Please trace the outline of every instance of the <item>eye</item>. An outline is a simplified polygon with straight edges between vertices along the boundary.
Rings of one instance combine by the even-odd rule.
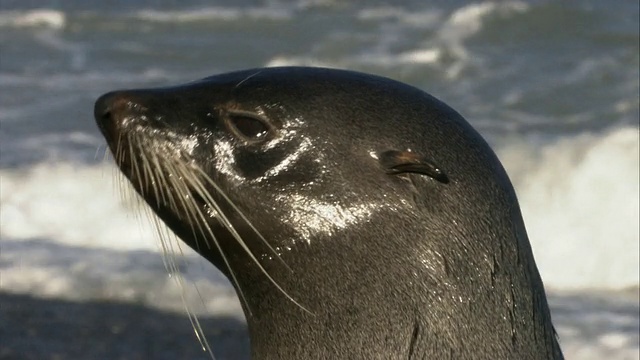
[[[228,112],[225,117],[225,123],[228,129],[235,135],[244,141],[249,143],[253,143],[265,141],[269,139],[273,136],[274,130],[273,126],[269,123],[267,119],[260,115],[253,113],[241,111],[234,111],[232,112]]]

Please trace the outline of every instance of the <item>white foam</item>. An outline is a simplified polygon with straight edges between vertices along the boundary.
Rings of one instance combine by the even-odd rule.
[[[343,63],[337,63],[326,61],[318,60],[317,58],[306,56],[287,56],[281,55],[273,58],[268,61],[264,66],[267,67],[292,66],[307,66],[318,67],[335,68],[339,68],[343,67]]]
[[[451,14],[438,31],[438,42],[445,52],[454,59],[454,63],[448,66],[446,73],[450,79],[457,79],[462,74],[462,70],[466,68],[469,63],[479,62],[480,60],[472,58],[468,53],[464,43],[467,39],[481,31],[488,16],[493,15],[508,16],[515,13],[521,13],[529,10],[529,5],[523,2],[517,1],[510,1],[498,2],[489,1],[469,5],[459,8]]]
[[[81,301],[97,299],[110,299],[120,301],[131,301],[158,308],[184,312],[184,306],[188,304],[190,312],[229,315],[242,318],[242,311],[234,290],[225,278],[209,264],[188,251],[186,256],[176,256],[180,269],[180,274],[168,273],[162,258],[156,251],[122,251],[89,247],[61,245],[49,240],[2,240],[2,263],[0,267],[2,274],[1,289],[15,293],[26,293],[34,296]],[[128,241],[136,241],[139,236],[130,233]],[[184,279],[182,287],[176,280]]]
[[[57,30],[62,29],[66,26],[67,21],[65,13],[60,11],[49,9],[34,9],[36,10],[18,11],[0,11],[0,27],[45,27],[55,29]]]
[[[233,21],[245,18],[254,19],[285,20],[290,19],[292,15],[292,9],[283,7],[209,7],[191,10],[162,11],[156,10],[143,10],[136,12],[133,17],[146,21],[168,23],[179,22],[185,23],[217,20],[224,21]]]
[[[505,146],[498,152],[514,183],[538,266],[547,286],[565,289],[588,288],[621,288],[629,286],[638,286],[640,257],[639,238],[639,134],[636,126],[612,130],[603,134],[588,134],[560,139],[542,146],[523,143]]]
[[[438,48],[430,48],[428,49],[420,49],[413,51],[409,51],[391,55],[383,53],[374,54],[375,56],[370,53],[358,56],[336,60],[327,60],[309,56],[291,56],[281,55],[274,57],[264,64],[265,67],[292,66],[306,66],[332,68],[344,69],[349,68],[356,68],[368,65],[391,67],[401,65],[432,64],[436,63],[441,59],[442,53]]]
[[[478,32],[483,27],[483,21],[487,16],[495,14],[506,16],[515,13],[519,13],[527,11],[530,7],[527,3],[519,1],[509,1],[499,2],[489,1],[469,5],[459,8],[450,15],[446,23],[447,30],[456,34],[455,36],[459,38],[465,38]]]
[[[441,59],[442,55],[442,50],[435,48],[431,48],[427,49],[422,49],[409,51],[399,54],[398,59],[400,62],[417,64],[420,63],[426,64],[435,63]]]
[[[6,291],[77,300],[96,299],[112,299],[141,301],[149,305],[176,310],[183,309],[182,288],[176,285],[175,276],[167,273],[152,220],[133,210],[138,205],[136,197],[123,201],[115,189],[114,166],[84,166],[67,163],[59,164],[41,164],[24,171],[0,170],[0,238],[2,242],[2,289]],[[241,317],[242,313],[233,288],[223,276],[186,246],[179,246],[174,253],[182,274],[187,280],[185,290],[191,310],[223,313]],[[206,301],[205,306],[197,306],[201,302],[199,292]]]
[[[132,215],[124,210],[132,206],[121,201],[115,192],[113,170],[102,167],[88,167],[66,163],[61,164],[40,164],[26,171],[1,171],[0,196],[2,211],[0,215],[0,237],[14,239],[51,239],[57,243],[85,247],[101,247],[124,250],[145,249],[156,249],[155,240],[148,234],[140,234],[140,225]],[[131,243],[130,238],[140,238],[136,241]]]
[[[356,15],[357,19],[361,21],[379,22],[382,20],[390,20],[399,22],[412,27],[425,28],[431,28],[435,26],[441,21],[442,13],[439,9],[432,9],[421,11],[411,11],[402,7],[388,6],[382,6],[380,7],[366,8],[359,11]]]

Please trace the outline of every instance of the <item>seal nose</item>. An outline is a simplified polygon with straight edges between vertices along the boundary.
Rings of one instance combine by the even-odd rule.
[[[104,94],[97,99],[94,105],[94,118],[98,121],[102,120],[106,117],[109,117],[110,112],[112,105],[113,93]]]
[[[97,99],[94,106],[94,116],[99,128],[105,136],[109,136],[114,135],[124,127],[126,122],[130,122],[133,119],[139,119],[141,114],[140,99],[129,91],[115,91],[104,94]]]
[[[113,122],[117,117],[118,113],[122,113],[127,106],[128,101],[126,100],[126,96],[121,92],[108,92],[100,97],[96,100],[94,107],[94,117],[100,126],[114,125]]]
[[[94,117],[100,130],[107,139],[108,140],[111,134],[115,129],[113,116],[114,100],[117,96],[117,93],[112,92],[104,94],[97,99],[94,105]]]

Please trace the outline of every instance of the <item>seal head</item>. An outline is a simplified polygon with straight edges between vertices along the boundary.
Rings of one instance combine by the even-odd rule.
[[[562,355],[553,328],[543,286],[530,247],[514,190],[501,164],[486,142],[457,112],[425,92],[393,80],[355,72],[316,68],[289,67],[247,70],[215,76],[181,86],[112,92],[97,99],[94,115],[121,170],[152,209],[187,244],[225,273],[235,286],[247,318],[254,359],[406,359],[443,358],[506,359],[562,359]]]

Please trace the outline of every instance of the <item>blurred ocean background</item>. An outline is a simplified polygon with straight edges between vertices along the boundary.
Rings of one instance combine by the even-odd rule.
[[[184,307],[197,314],[218,359],[246,359],[248,346],[241,309],[232,287],[213,267],[185,248],[179,259],[184,283],[165,269],[161,248],[149,219],[136,217],[134,200],[123,200],[115,189],[114,165],[104,160],[105,144],[93,120],[93,102],[101,93],[120,88],[173,85],[232,70],[263,66],[306,65],[354,69],[390,77],[422,88],[454,107],[488,139],[507,169],[517,191],[535,256],[549,295],[555,325],[567,359],[639,359],[639,5],[637,0],[531,1],[340,1],[322,0],[254,1],[249,0],[201,1],[0,0],[0,359],[205,359]]]

